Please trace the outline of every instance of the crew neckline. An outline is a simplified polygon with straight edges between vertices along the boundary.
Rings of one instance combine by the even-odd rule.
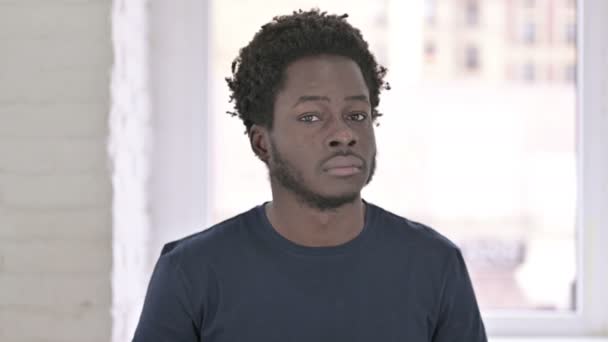
[[[362,200],[365,206],[364,226],[360,233],[352,239],[341,244],[333,246],[321,246],[317,247],[309,246],[305,246],[294,242],[286,238],[276,231],[270,222],[266,214],[265,206],[270,202],[268,200],[254,208],[255,214],[259,222],[261,222],[261,227],[255,227],[255,230],[259,232],[267,241],[290,254],[314,256],[343,255],[357,251],[370,237],[376,212],[374,205]]]

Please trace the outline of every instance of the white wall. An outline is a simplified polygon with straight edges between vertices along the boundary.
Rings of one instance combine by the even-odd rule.
[[[152,132],[153,136],[150,175],[150,216],[151,222],[148,260],[155,262],[164,244],[206,228],[208,183],[207,149],[210,119],[208,113],[208,46],[207,39],[209,27],[208,2],[195,0],[175,0],[170,1],[152,1],[149,8],[150,70]]]
[[[152,138],[150,105],[149,66],[148,0],[114,0],[112,19],[113,45],[115,60],[112,73],[112,104],[109,121],[110,131],[108,148],[112,164],[113,201],[112,205],[113,257],[112,280],[112,341],[119,342],[128,341],[132,338],[134,329],[138,321],[152,266],[148,260],[150,222],[149,183],[151,169],[150,160],[155,151],[151,145]]]
[[[110,70],[112,59],[110,12],[112,1],[68,1],[0,0],[0,341],[20,342],[25,341],[109,341],[111,328],[111,206],[112,194],[107,160],[106,143],[108,128]]]

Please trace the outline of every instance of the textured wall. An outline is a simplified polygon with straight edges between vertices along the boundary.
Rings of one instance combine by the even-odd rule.
[[[111,328],[111,205],[112,195],[106,148],[110,97],[110,73],[112,62],[110,1],[67,1],[1,0],[0,5],[0,41],[2,46],[0,56],[0,341],[20,342],[25,341],[109,341]]]

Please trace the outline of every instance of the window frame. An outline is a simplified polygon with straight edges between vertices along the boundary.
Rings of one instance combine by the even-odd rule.
[[[546,314],[531,312],[484,312],[484,321],[490,336],[555,336],[584,337],[599,336],[608,337],[608,296],[605,291],[608,287],[608,263],[602,264],[602,260],[608,260],[608,249],[604,248],[608,243],[608,140],[608,73],[596,72],[600,70],[608,70],[608,40],[601,38],[608,36],[608,24],[601,15],[608,12],[608,2],[601,0],[579,0],[577,11],[577,60],[577,149],[578,199],[577,208],[577,286],[576,290],[577,308],[572,314]]]

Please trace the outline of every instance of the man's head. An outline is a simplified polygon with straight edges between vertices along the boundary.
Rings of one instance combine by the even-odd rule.
[[[345,21],[346,16],[327,15],[316,10],[295,12],[289,16],[275,17],[271,23],[264,25],[251,42],[241,50],[232,66],[233,76],[226,80],[232,92],[231,99],[235,104],[235,112],[244,122],[254,152],[269,168],[272,184],[286,189],[311,206],[324,210],[338,207],[359,198],[361,189],[371,180],[375,166],[376,149],[373,122],[380,115],[377,110],[380,90],[387,87],[383,80],[386,69],[378,65],[359,31]]]

